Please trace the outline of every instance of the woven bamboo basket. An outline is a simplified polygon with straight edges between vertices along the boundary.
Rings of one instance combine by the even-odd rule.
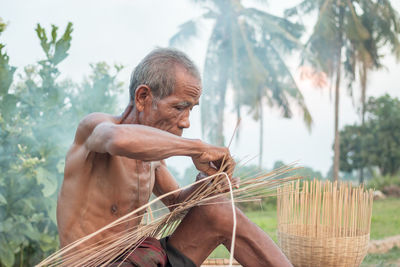
[[[322,182],[316,180],[312,181],[294,182],[278,188],[278,203],[277,207],[278,217],[278,244],[294,266],[299,267],[309,266],[342,267],[359,266],[367,253],[369,238],[373,199],[373,190],[365,190],[362,186],[354,187],[349,183],[340,183]]]

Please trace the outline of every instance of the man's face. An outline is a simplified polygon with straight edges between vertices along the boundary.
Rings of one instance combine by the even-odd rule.
[[[182,67],[176,67],[176,79],[174,91],[171,95],[160,100],[156,103],[156,107],[152,107],[146,110],[150,111],[145,124],[171,133],[180,136],[182,135],[184,129],[190,127],[189,115],[193,107],[199,104],[199,100],[201,93],[201,86],[200,81],[188,73]]]

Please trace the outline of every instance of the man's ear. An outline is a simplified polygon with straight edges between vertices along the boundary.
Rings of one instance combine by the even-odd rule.
[[[141,112],[143,111],[146,104],[147,103],[150,101],[151,104],[152,102],[152,93],[150,88],[146,85],[139,85],[137,89],[135,91],[135,106],[138,111]]]

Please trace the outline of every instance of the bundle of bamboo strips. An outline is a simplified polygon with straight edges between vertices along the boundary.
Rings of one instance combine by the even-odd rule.
[[[277,190],[278,198],[277,206],[278,218],[278,241],[279,245],[294,266],[359,266],[366,254],[369,238],[373,199],[373,190],[367,190],[362,186],[354,187],[349,183],[343,183],[314,180],[315,181],[299,181],[285,184]]]
[[[187,188],[191,186],[198,185],[197,189],[184,201],[178,205],[167,207],[152,212],[163,214],[161,217],[152,220],[150,216],[143,216],[143,212],[147,210],[152,204],[168,196],[177,192],[178,190],[167,193],[153,200],[139,208],[123,216],[93,233],[72,243],[56,252],[40,263],[36,266],[106,266],[115,261],[116,258],[123,259],[127,257],[147,237],[152,237],[159,238],[171,234],[176,228],[181,220],[189,209],[195,206],[216,204],[221,202],[221,196],[226,196],[223,201],[227,201],[231,202],[234,208],[234,202],[258,201],[262,198],[275,195],[278,187],[283,184],[300,178],[295,176],[283,177],[284,174],[297,168],[292,165],[284,166],[269,173],[252,178],[246,178],[241,181],[240,188],[233,190],[231,185],[227,181],[227,176],[223,171],[208,177],[180,189],[179,190]],[[143,217],[148,219],[146,223],[138,226],[134,226],[126,230],[109,235],[100,242],[91,242],[94,238],[119,225],[125,224]],[[170,212],[164,212],[169,209],[173,210]],[[234,240],[231,245],[234,246]]]

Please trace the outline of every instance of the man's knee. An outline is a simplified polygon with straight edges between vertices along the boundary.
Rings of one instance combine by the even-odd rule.
[[[196,207],[202,219],[209,227],[218,232],[225,232],[229,233],[232,231],[233,223],[233,214],[232,205],[230,199],[224,198],[218,198],[212,200],[207,204]],[[237,208],[235,209],[237,217],[241,217],[242,213]]]

